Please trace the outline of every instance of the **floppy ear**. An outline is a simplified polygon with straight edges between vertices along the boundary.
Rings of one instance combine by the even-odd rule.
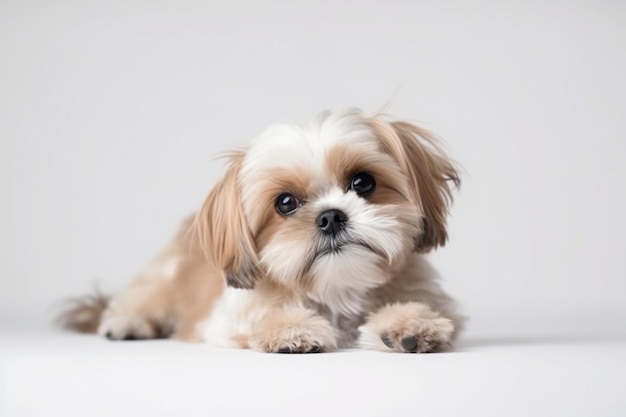
[[[243,152],[238,152],[231,155],[231,162],[224,177],[211,191],[196,216],[195,227],[201,244],[205,252],[216,265],[224,271],[226,282],[230,287],[252,289],[258,274],[256,247],[243,208],[238,180],[238,175],[244,154]]]
[[[387,122],[373,117],[369,122],[380,138],[384,150],[397,160],[409,179],[410,185],[410,197],[423,213],[422,234],[416,237],[416,250],[420,252],[427,252],[439,246],[444,246],[447,240],[446,219],[448,212],[448,207],[452,201],[452,187],[461,185],[459,175],[453,163],[445,154],[440,147],[437,140],[432,134],[421,128],[406,122]]]

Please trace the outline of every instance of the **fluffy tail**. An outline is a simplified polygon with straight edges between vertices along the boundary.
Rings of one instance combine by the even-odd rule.
[[[96,333],[99,326],[101,317],[109,302],[109,297],[102,294],[97,291],[93,294],[68,300],[66,310],[61,313],[57,318],[57,323],[64,328],[70,330],[82,333]]]

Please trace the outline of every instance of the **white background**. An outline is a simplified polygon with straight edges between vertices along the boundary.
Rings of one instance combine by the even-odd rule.
[[[217,154],[247,142],[271,122],[305,121],[321,110],[355,106],[373,113],[383,107],[398,118],[417,122],[441,135],[450,154],[464,167],[463,184],[451,213],[449,244],[431,257],[445,278],[444,285],[471,318],[468,334],[544,336],[566,335],[624,335],[626,326],[624,238],[626,205],[626,2],[614,1],[345,1],[223,2],[207,1],[1,1],[0,8],[0,314],[16,328],[22,319],[48,319],[60,299],[90,291],[94,283],[109,293],[123,288],[177,228],[179,220],[195,210],[224,169]]]
[[[469,316],[590,313],[600,315],[624,312],[626,211],[625,139],[626,123],[626,7],[619,1],[560,2],[492,1],[466,2],[450,2],[221,2],[103,2],[100,6],[83,2],[3,2],[0,15],[0,167],[2,171],[0,304],[5,312],[25,313],[45,311],[55,300],[90,290],[93,282],[112,292],[121,289],[176,229],[180,219],[194,211],[224,169],[215,156],[250,140],[271,122],[304,121],[323,109],[356,106],[372,112],[385,106],[396,117],[424,124],[445,139],[449,153],[465,168],[464,182],[451,213],[449,245],[432,258],[445,277],[446,288],[460,300]]]

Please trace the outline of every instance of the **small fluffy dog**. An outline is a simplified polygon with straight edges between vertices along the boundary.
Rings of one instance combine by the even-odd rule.
[[[63,315],[64,325],[83,332],[96,332],[114,341],[168,337],[206,342],[212,346],[242,348],[281,353],[320,352],[355,346],[384,351],[432,353],[450,347],[463,321],[455,311],[452,299],[442,291],[424,254],[447,242],[446,219],[452,188],[460,183],[458,172],[430,133],[410,123],[367,116],[357,109],[348,110],[322,113],[306,125],[287,124],[270,127],[246,148],[231,153],[225,177],[215,186],[194,218],[188,219],[172,242],[136,279],[126,291],[110,300],[100,296],[84,299]]]

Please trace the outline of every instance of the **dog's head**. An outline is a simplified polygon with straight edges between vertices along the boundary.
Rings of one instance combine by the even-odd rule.
[[[229,168],[225,176],[210,193],[198,214],[196,224],[207,253],[216,264],[224,270],[228,286],[251,289],[259,279],[273,280],[332,308],[347,313],[355,309],[353,301],[366,292],[387,282],[394,271],[402,267],[412,251],[426,252],[446,243],[446,219],[452,186],[460,184],[457,171],[430,134],[418,127],[405,122],[389,122],[380,117],[367,117],[357,110],[323,113],[306,125],[277,125],[269,128],[246,149],[232,154]]]

